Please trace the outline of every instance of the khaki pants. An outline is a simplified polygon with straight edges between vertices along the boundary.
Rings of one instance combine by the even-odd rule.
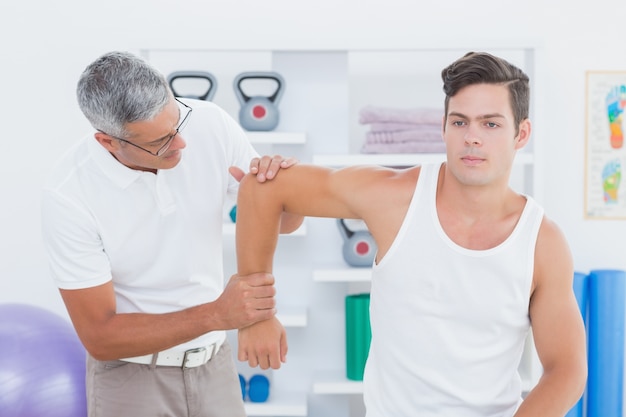
[[[204,365],[198,367],[185,369],[173,367],[144,365],[120,361],[99,361],[89,356],[87,360],[87,396],[89,417],[246,417],[240,385],[230,347],[226,341],[216,356]]]

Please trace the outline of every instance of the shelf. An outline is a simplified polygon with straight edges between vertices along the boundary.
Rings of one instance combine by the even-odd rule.
[[[284,306],[279,305],[278,308],[277,317],[284,327],[307,327],[308,319],[306,309],[302,307]]]
[[[399,167],[407,167],[422,164],[440,162],[446,160],[446,155],[442,153],[422,154],[337,154],[313,155],[313,164],[335,167],[357,165],[377,165]],[[533,154],[521,152],[516,155],[515,164],[526,165],[534,164]]]
[[[270,131],[254,132],[246,132],[249,140],[252,144],[275,144],[279,145],[288,144],[306,144],[306,133],[288,132],[283,132]]]
[[[263,403],[255,403],[247,401],[244,404],[247,416],[285,416],[296,417],[307,416],[307,402],[305,393],[272,391],[270,387],[270,396],[268,401]]]
[[[313,393],[318,394],[347,395],[350,394],[363,394],[363,385],[362,381],[355,381],[347,379],[347,378],[339,373],[329,373],[322,376],[318,376],[313,384]],[[525,397],[535,386],[530,381],[522,380],[522,395]]]
[[[346,266],[347,267],[328,269],[317,269],[313,271],[313,280],[319,282],[366,282],[371,281],[371,268],[352,267]]]
[[[235,223],[224,223],[222,231],[224,236],[235,236]],[[281,234],[280,236],[306,236],[306,220],[300,227],[293,232],[289,234]]]
[[[316,376],[316,382],[313,383],[313,392],[316,394],[338,394],[342,395],[349,394],[363,394],[363,385],[362,381],[355,381],[347,379],[348,378],[339,373],[330,373]]]

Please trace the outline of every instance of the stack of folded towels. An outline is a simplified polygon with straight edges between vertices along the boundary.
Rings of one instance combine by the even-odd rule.
[[[366,135],[365,142],[361,150],[362,153],[445,153],[445,147],[442,137],[442,122],[444,113],[443,109],[427,108],[403,109],[371,106],[367,106],[361,109],[359,123],[371,125]]]

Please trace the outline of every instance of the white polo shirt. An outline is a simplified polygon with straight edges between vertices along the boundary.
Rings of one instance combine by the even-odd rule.
[[[90,135],[71,148],[52,169],[44,188],[42,207],[42,223],[44,243],[47,249],[52,277],[60,289],[81,289],[97,286],[113,280],[118,313],[163,313],[175,311],[215,300],[224,289],[222,246],[223,212],[227,194],[235,194],[239,184],[229,175],[228,168],[235,165],[247,171],[251,159],[257,155],[243,131],[231,117],[213,103],[195,100],[184,100],[194,109],[182,134],[187,144],[178,166],[167,170],[159,170],[157,174],[131,169],[121,164]],[[224,337],[224,332],[214,332],[179,346],[182,350],[211,343]]]

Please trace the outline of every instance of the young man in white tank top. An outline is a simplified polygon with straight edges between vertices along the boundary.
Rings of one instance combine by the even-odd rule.
[[[485,53],[469,53],[441,71],[446,95],[442,130],[447,152],[446,163],[402,170],[361,165],[337,170],[303,164],[293,167],[270,183],[260,184],[250,176],[242,180],[238,203],[237,247],[239,275],[271,270],[281,210],[308,216],[363,219],[379,246],[372,277],[371,308],[372,341],[364,378],[364,399],[368,417],[409,416],[459,416],[484,417],[563,416],[578,400],[584,391],[587,370],[584,328],[572,288],[573,262],[565,237],[532,198],[513,191],[508,184],[515,153],[530,141],[529,78],[518,68],[501,59]],[[240,330],[239,358],[255,366],[278,368],[286,345],[283,326],[274,318]],[[520,378],[517,372],[525,337],[531,325],[537,351],[544,371],[538,383],[522,402]]]

